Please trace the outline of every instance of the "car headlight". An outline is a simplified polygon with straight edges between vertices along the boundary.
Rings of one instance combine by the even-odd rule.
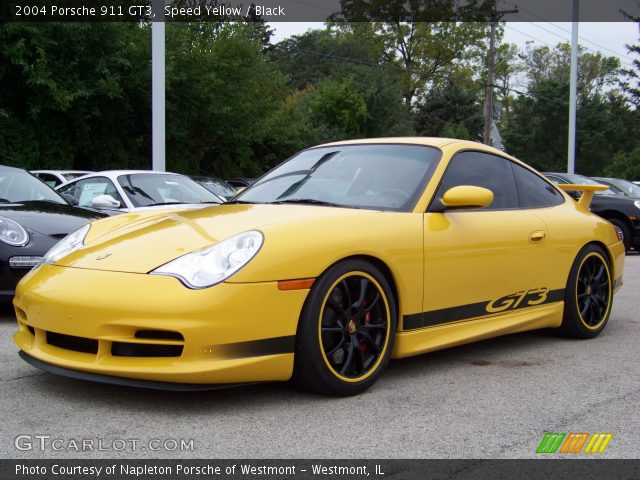
[[[150,272],[152,274],[177,277],[186,286],[193,289],[200,289],[210,287],[224,281],[246,265],[259,251],[263,243],[264,238],[262,233],[258,231],[248,231],[229,238],[211,247],[187,254],[163,265]]]
[[[29,240],[29,236],[25,229],[18,223],[7,218],[0,217],[0,241],[13,246],[23,246],[27,244]]]
[[[43,257],[40,263],[52,264],[76,250],[84,246],[84,241],[87,234],[90,229],[90,224],[88,224],[71,233],[62,239],[51,248]]]
[[[634,204],[639,210],[640,208],[640,200],[638,200],[634,202]]]

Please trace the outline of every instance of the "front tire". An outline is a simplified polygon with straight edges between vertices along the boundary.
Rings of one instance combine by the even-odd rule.
[[[364,260],[354,259],[338,263],[331,267],[316,280],[304,305],[297,332],[293,380],[304,389],[318,393],[336,396],[348,396],[360,393],[375,383],[388,363],[395,338],[397,311],[389,283],[380,270],[372,264]]]
[[[560,330],[565,336],[583,339],[592,338],[598,335],[606,327],[611,311],[613,299],[613,286],[611,268],[608,258],[603,249],[595,245],[588,245],[580,251],[571,269],[565,293],[563,321]]]

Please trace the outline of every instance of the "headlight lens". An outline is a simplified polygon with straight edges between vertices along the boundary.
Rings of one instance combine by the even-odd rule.
[[[90,224],[88,224],[66,236],[53,246],[43,257],[41,263],[52,264],[76,250],[84,246],[84,240],[90,228]]]
[[[29,236],[25,229],[18,223],[7,218],[0,217],[0,241],[13,246],[23,246],[27,244],[29,240]]]
[[[634,204],[636,207],[640,209],[640,200],[636,201],[635,200]]]
[[[188,287],[194,289],[206,288],[217,284],[225,280],[242,268],[257,254],[263,243],[264,237],[260,231],[248,231],[229,238],[211,247],[187,254],[159,267],[151,272],[151,274],[162,275],[177,277]]]

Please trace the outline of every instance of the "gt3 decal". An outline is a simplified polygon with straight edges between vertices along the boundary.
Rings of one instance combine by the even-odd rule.
[[[549,290],[546,286],[526,291],[517,292],[497,299],[452,307],[403,316],[403,331],[456,322],[491,315],[497,315],[504,314],[517,309],[532,307],[544,304],[564,301],[564,289]]]
[[[490,313],[496,313],[527,306],[533,306],[541,304],[545,302],[549,293],[549,289],[545,287],[540,288],[527,291],[522,291],[499,298],[488,303],[485,310]]]

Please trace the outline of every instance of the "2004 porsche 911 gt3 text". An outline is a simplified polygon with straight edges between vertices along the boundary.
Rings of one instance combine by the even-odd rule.
[[[99,220],[63,239],[19,285],[14,302],[19,328],[14,337],[24,359],[45,370],[82,379],[169,389],[210,388],[223,385],[294,379],[301,387],[328,395],[349,395],[361,392],[377,380],[391,357],[405,357],[494,336],[541,328],[553,328],[570,337],[595,338],[607,325],[615,291],[622,286],[624,248],[612,224],[589,212],[588,205],[599,185],[554,185],[531,168],[497,150],[473,142],[430,138],[388,138],[334,143],[305,150],[272,170],[225,205],[193,211],[130,214]],[[583,191],[578,203],[560,189]]]

